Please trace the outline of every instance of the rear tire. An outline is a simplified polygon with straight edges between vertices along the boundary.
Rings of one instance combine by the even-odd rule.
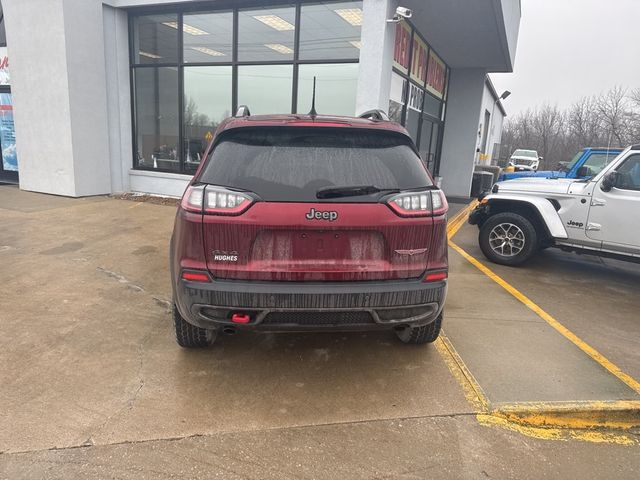
[[[173,304],[173,316],[175,327],[177,343],[184,348],[201,348],[206,347],[214,343],[217,333],[215,330],[204,329],[193,325],[187,322],[180,314],[175,304]]]
[[[395,332],[400,341],[406,344],[422,344],[434,342],[438,337],[440,333],[443,317],[442,311],[439,316],[431,323],[427,325],[415,327],[411,327]]]
[[[480,230],[478,240],[481,249],[486,258],[495,263],[510,266],[517,266],[529,260],[538,250],[538,237],[534,226],[531,221],[521,215],[510,212],[504,212],[492,216],[487,219]]]

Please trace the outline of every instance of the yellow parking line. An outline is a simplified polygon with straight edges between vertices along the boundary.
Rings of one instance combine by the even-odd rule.
[[[490,411],[490,403],[484,391],[455,349],[443,330],[435,343],[435,346],[451,372],[462,387],[466,399],[476,408],[478,412],[484,412],[486,413]]]
[[[477,381],[443,331],[440,337],[435,343],[435,347],[462,388],[466,399],[477,409],[476,417],[481,424],[509,429],[530,436],[543,439],[575,439],[598,443],[603,442],[627,445],[637,445],[640,441],[629,432],[640,427],[640,401],[634,400],[602,401],[542,402],[524,402],[492,404]],[[630,376],[621,371],[618,367],[570,331],[531,300],[457,245],[451,239],[465,223],[469,213],[478,202],[474,201],[449,220],[447,230],[450,246],[464,258],[539,316],[566,338],[636,392],[640,394],[640,383]]]
[[[461,227],[462,223],[458,222],[453,228],[457,227],[453,233],[449,232],[449,246],[488,277],[544,320],[553,328],[588,355],[594,360],[640,395],[640,383],[632,377],[624,372],[616,365],[564,326],[553,317],[525,295],[502,278],[451,240],[452,235]]]
[[[447,229],[447,236],[449,239],[453,237],[466,221],[467,221],[468,215],[471,211],[477,205],[477,201],[474,200],[456,215],[453,218],[449,223]]]

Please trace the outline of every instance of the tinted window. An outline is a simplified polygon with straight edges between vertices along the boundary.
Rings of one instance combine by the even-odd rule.
[[[232,62],[233,15],[231,11],[210,13],[185,14],[183,18],[183,54],[185,63],[194,62],[212,63],[217,62]]]
[[[517,150],[511,155],[513,156],[517,156],[530,157],[536,159],[538,158],[537,153],[536,151],[528,150]]]
[[[316,78],[316,108],[319,113],[329,115],[340,115],[353,116],[356,112],[356,98],[359,64],[348,64],[311,64],[299,66],[298,87],[298,98],[297,109],[299,113],[305,113],[309,111],[312,103],[313,79]]]
[[[304,60],[335,59],[359,59],[361,43],[361,27],[363,18],[362,1],[353,2],[329,3],[305,5],[301,5],[300,48],[300,58]]]
[[[151,15],[135,17],[133,23],[133,63],[147,64],[162,63],[176,63],[178,60],[178,19],[176,14],[168,14],[166,15]]]
[[[404,190],[433,185],[419,158],[406,138],[398,134],[330,128],[326,127],[312,129],[297,127],[264,128],[244,128],[234,132],[229,132],[216,147],[200,179],[201,182],[252,191],[267,201],[319,202],[315,194],[319,188],[330,187],[373,185],[377,187]],[[323,200],[329,202],[376,202],[381,194]]]
[[[195,66],[184,68],[184,109],[183,113],[184,137],[184,164],[186,171],[195,170],[207,145],[220,122],[231,114],[232,98],[231,99],[232,66]]]
[[[614,153],[607,154],[605,153],[594,153],[585,161],[584,166],[589,167],[588,175],[593,176],[597,175],[601,171],[614,159],[618,156]]]
[[[255,10],[240,10],[238,16],[238,61],[288,61],[293,60],[295,31],[295,9],[291,7],[284,8],[266,8]]]
[[[640,155],[631,155],[617,170],[618,174],[618,178],[616,182],[616,187],[621,189],[630,190],[640,190]]]
[[[267,114],[290,113],[292,105],[293,65],[242,65],[238,67],[237,79],[238,87],[238,105],[245,105],[249,106],[251,114]]]
[[[176,67],[163,67],[159,68],[141,68],[135,70],[135,114],[137,157],[137,166],[149,168],[177,171],[181,168],[178,156],[179,125],[178,118],[178,71]]]

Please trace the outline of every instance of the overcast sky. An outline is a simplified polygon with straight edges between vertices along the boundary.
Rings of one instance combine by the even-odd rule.
[[[522,14],[514,73],[508,74],[490,74],[499,94],[506,89],[513,93],[504,103],[507,113],[512,116],[528,108],[538,106],[546,102],[563,107],[567,106],[582,96],[598,93],[617,85],[640,89],[640,0],[522,0]]]

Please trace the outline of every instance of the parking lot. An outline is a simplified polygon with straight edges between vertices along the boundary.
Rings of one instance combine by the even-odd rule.
[[[12,186],[0,186],[0,276],[4,288],[0,300],[0,478],[17,478],[267,478],[540,478],[546,475],[571,478],[637,478],[640,470],[638,439],[640,380],[640,266],[547,250],[518,270],[486,263],[476,244],[477,229],[451,215],[450,279],[443,338],[431,346],[404,346],[390,333],[228,335],[210,349],[189,352],[176,346],[169,308],[168,246],[175,206],[102,197],[73,199],[23,192]]]

